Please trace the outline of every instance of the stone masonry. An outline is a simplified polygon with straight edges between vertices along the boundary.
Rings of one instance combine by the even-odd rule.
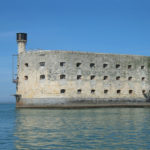
[[[81,52],[61,51],[51,51],[53,50],[46,51],[30,51],[19,53],[18,58],[18,87],[17,94],[21,95],[21,99],[30,100],[30,102],[36,102],[36,99],[52,99],[53,103],[57,103],[61,100],[76,101],[80,100],[87,101],[93,100],[100,101],[134,101],[139,100],[144,101],[146,100],[144,94],[149,92],[150,88],[150,79],[149,75],[150,71],[150,57],[143,56],[129,55],[116,55],[112,54],[92,53]],[[42,104],[42,101],[39,102]]]

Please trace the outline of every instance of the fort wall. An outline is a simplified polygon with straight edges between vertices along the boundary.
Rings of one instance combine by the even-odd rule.
[[[127,55],[118,55],[110,54],[77,52],[65,51],[46,51],[31,51],[23,52],[18,54],[18,81],[17,94],[21,96],[22,100],[31,100],[28,102],[36,102],[36,99],[51,99],[56,102],[56,101],[75,100],[95,100],[99,101],[116,100],[122,101],[127,100],[140,100],[145,101],[144,93],[149,92],[150,88],[150,57],[145,56]],[[38,102],[42,104],[42,101]]]

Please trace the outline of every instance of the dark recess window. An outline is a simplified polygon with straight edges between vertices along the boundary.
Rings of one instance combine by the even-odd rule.
[[[142,92],[144,95],[146,91],[144,90],[142,90]]]
[[[95,66],[95,64],[94,63],[90,63],[90,68],[94,68]]]
[[[65,89],[61,89],[60,92],[61,93],[65,93],[67,91]]]
[[[24,79],[27,80],[28,80],[28,76],[24,76]]]
[[[131,75],[129,78],[128,76],[128,80],[132,80],[132,79]]]
[[[25,66],[28,67],[29,66],[28,63],[25,63]]]
[[[77,80],[80,80],[82,77],[82,75],[77,75]]]
[[[116,64],[116,68],[120,68],[120,64]]]
[[[90,79],[93,80],[95,77],[95,75],[91,75]]]
[[[66,77],[63,73],[61,76],[60,74],[60,79],[65,79]]]
[[[76,67],[80,67],[81,65],[82,64],[78,62],[77,64],[76,62]]]
[[[144,81],[145,79],[145,77],[142,77],[141,80]]]
[[[129,90],[129,94],[132,94],[133,92],[133,90]]]
[[[103,68],[106,68],[108,65],[109,64],[103,64]]]
[[[80,89],[78,89],[77,92],[77,94],[81,94],[82,90]]]
[[[104,93],[107,94],[108,92],[107,88],[106,90],[105,88]]]
[[[103,79],[103,80],[107,80],[108,78],[108,76],[104,76]]]
[[[40,80],[41,80],[45,79],[45,75],[40,75]]]
[[[131,69],[132,67],[132,65],[128,65],[128,69]]]
[[[91,94],[94,94],[95,93],[95,89],[92,89],[91,92]]]
[[[45,62],[40,62],[40,66],[45,66]]]
[[[62,67],[65,66],[65,62],[60,62],[60,66]]]
[[[117,75],[116,80],[120,80],[120,76],[118,76]]]
[[[144,69],[144,66],[141,66],[141,69]]]
[[[117,90],[117,94],[120,94],[121,92],[121,90]]]

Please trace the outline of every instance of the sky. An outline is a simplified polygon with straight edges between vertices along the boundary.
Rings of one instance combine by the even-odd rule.
[[[12,83],[12,55],[17,53],[16,32],[26,32],[28,35],[27,50],[32,49],[66,50],[77,51],[93,52],[106,53],[140,55],[150,56],[150,0],[23,0],[0,0],[0,69],[1,67],[0,76],[0,102],[15,102],[15,98],[11,95],[15,94],[15,84]]]

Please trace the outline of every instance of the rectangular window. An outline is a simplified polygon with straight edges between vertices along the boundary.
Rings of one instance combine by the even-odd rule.
[[[60,92],[62,94],[66,92],[66,90],[65,89],[61,89]]]
[[[28,80],[28,76],[24,76],[24,79],[27,80]]]
[[[116,68],[120,68],[120,64],[116,64]]]
[[[60,74],[60,79],[65,79],[66,76],[63,74],[61,76]]]
[[[80,80],[82,77],[82,75],[77,75],[77,80]]]
[[[45,62],[40,62],[40,64],[39,62],[40,66],[45,66]]]
[[[77,94],[81,94],[82,90],[80,89],[78,89],[77,92]]]
[[[28,63],[25,63],[25,66],[28,67],[29,66]]]
[[[90,78],[92,81],[95,77],[95,75],[91,75]]]
[[[142,92],[144,95],[146,91],[144,90],[142,90]]]
[[[81,65],[82,64],[78,62],[77,64],[76,62],[76,67],[80,67]]]
[[[38,56],[45,56],[45,54],[41,54]]]
[[[45,79],[45,75],[40,75],[40,80],[44,80]]]
[[[103,64],[103,68],[106,68],[108,65],[109,64]]]
[[[144,81],[145,79],[145,77],[142,77],[141,80]]]
[[[94,68],[95,66],[95,64],[94,63],[90,63],[90,68]]]
[[[129,90],[129,94],[132,94],[133,92],[133,90]]]
[[[116,80],[120,80],[120,76],[118,76],[117,75]]]
[[[62,67],[65,66],[65,62],[60,62],[60,66]]]
[[[141,66],[141,69],[144,69],[144,66]]]
[[[128,69],[131,69],[132,67],[132,65],[128,65]]]
[[[108,78],[108,76],[104,76],[103,79],[103,80],[107,80]]]
[[[95,94],[95,89],[92,89],[91,92],[91,94]]]
[[[104,94],[107,94],[108,92],[108,90],[106,88],[104,91]]]
[[[132,79],[131,75],[129,78],[128,76],[128,80],[132,80]]]
[[[117,90],[117,94],[120,94],[121,92],[121,90]]]

